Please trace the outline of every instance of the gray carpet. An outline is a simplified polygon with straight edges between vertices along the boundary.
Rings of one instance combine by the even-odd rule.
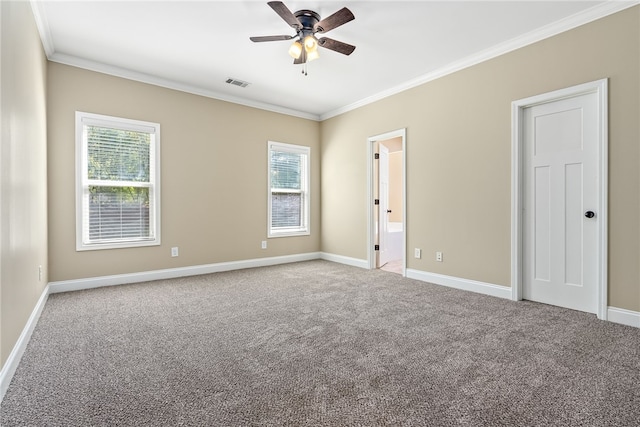
[[[514,302],[413,281],[391,273],[364,270],[323,261],[310,262],[52,295],[46,305],[25,354],[2,403],[0,419],[1,426],[85,426],[94,425],[171,426],[382,425],[405,426],[640,426],[640,329],[599,321],[592,315],[529,302]]]

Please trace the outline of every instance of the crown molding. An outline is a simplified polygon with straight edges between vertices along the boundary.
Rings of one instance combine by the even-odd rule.
[[[38,30],[45,53],[48,58],[54,54],[54,48],[49,24],[46,18],[46,15],[43,10],[43,5],[42,1],[31,0],[30,3],[34,17],[35,22]]]
[[[55,52],[55,48],[43,8],[43,2],[39,0],[30,0],[31,6],[46,56],[51,61],[102,73],[171,89],[268,111],[316,121],[322,121],[356,109],[445,76],[564,32],[640,4],[640,0],[623,1],[617,0],[610,0],[568,17],[465,58],[406,82],[339,108],[319,115],[291,109],[273,104],[249,100],[244,98],[231,96],[199,87],[155,76]]]
[[[418,86],[502,55],[526,46],[551,37],[640,4],[640,0],[624,1],[610,0],[605,3],[600,4],[568,17],[492,47],[406,82],[353,103],[320,115],[321,121],[340,115]]]
[[[105,74],[153,85],[223,101],[258,109],[316,121],[320,120],[319,115],[291,109],[273,104],[265,103],[249,100],[244,98],[231,96],[199,87],[131,70],[73,56],[59,53],[55,53],[48,58],[51,61]]]
[[[54,62],[127,79],[193,94],[245,106],[315,121],[321,120],[319,115],[291,109],[273,104],[254,101],[209,90],[198,86],[190,85],[156,76],[81,58],[56,52],[46,14],[43,9],[43,1],[37,0],[31,0],[30,2],[38,31],[48,60]]]

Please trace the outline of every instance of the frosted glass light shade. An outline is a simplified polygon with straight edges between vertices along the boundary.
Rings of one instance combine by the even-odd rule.
[[[319,54],[317,49],[316,49],[308,53],[307,54],[307,61],[309,62],[319,58]]]
[[[313,52],[317,50],[318,43],[314,36],[306,36],[304,40],[304,44],[306,52],[309,53]]]
[[[300,56],[302,52],[302,44],[298,41],[296,41],[290,46],[289,51],[289,55],[293,57],[294,59],[298,59]]]

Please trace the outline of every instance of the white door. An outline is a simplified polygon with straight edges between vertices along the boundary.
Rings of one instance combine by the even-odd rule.
[[[385,146],[379,143],[379,216],[379,267],[383,266],[390,261],[389,256],[390,255],[389,248],[388,224],[389,212],[389,149]]]
[[[526,299],[592,313],[598,312],[598,215],[597,208],[599,201],[598,168],[598,146],[599,130],[597,94],[591,93],[528,107],[523,111],[524,165],[524,192],[523,297]]]

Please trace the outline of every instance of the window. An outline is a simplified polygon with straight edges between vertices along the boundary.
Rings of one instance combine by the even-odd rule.
[[[76,250],[87,250],[160,245],[160,177],[159,164],[160,128],[159,124],[81,112],[76,112]]]
[[[274,237],[300,235],[310,235],[309,226],[309,161],[310,149],[308,147],[272,142],[268,143],[269,176],[268,237]]]

